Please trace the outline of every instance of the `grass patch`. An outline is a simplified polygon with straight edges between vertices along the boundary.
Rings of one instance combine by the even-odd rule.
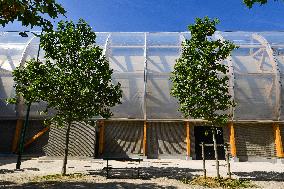
[[[79,173],[76,173],[72,174],[67,174],[64,176],[60,175],[62,174],[57,174],[41,176],[36,177],[32,180],[35,182],[50,181],[56,181],[61,180],[59,181],[66,180],[74,180],[83,179],[87,176],[85,174]]]
[[[206,187],[211,188],[217,188],[219,187],[231,189],[246,188],[251,188],[253,187],[255,188],[259,187],[251,182],[252,181],[246,180],[233,179],[225,178],[221,178],[219,179],[215,177],[210,177],[204,178],[202,175],[191,180],[186,178],[182,179],[182,182],[186,184],[197,185]]]

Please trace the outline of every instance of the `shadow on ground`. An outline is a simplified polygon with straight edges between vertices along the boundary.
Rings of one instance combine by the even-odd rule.
[[[181,168],[171,167],[149,167],[145,168],[141,168],[139,172],[139,178],[138,177],[138,173],[137,169],[131,169],[127,168],[127,169],[123,168],[119,169],[110,169],[109,172],[109,178],[114,179],[112,178],[119,179],[136,179],[134,178],[140,179],[162,178],[167,177],[165,178],[171,179],[175,179],[179,180],[186,177],[190,179],[194,176],[193,172],[198,172],[203,170],[199,169]],[[86,170],[88,171],[90,175],[98,175],[106,177],[106,171],[105,169],[103,170]]]
[[[271,172],[259,171],[256,171],[252,172],[234,172],[232,173],[242,178],[251,180],[256,181],[279,181],[283,182],[284,180],[284,172],[281,173],[277,172]]]
[[[11,169],[13,170],[9,169],[0,169],[0,176],[2,174],[15,173],[24,172],[25,170],[36,171],[41,171],[37,168],[25,168],[23,169]]]
[[[14,189],[26,188],[26,189],[30,188],[34,189],[47,188],[51,189],[60,188],[84,188],[88,189],[89,188],[114,189],[134,188],[145,189],[176,189],[176,187],[170,186],[162,186],[158,185],[155,183],[145,183],[141,184],[122,182],[116,182],[98,183],[84,182],[80,181],[76,182],[69,182],[49,181],[45,182],[35,183],[32,182],[19,185],[17,185],[14,183],[0,181],[0,187],[2,187]]]
[[[0,166],[2,166],[8,164],[16,163],[17,161],[17,155],[14,154],[10,155],[6,155],[6,156],[2,154],[0,154]],[[22,162],[30,160],[34,158],[37,158],[41,156],[37,155],[23,155],[21,161]]]
[[[17,158],[15,156],[11,157],[4,157],[0,156],[0,166],[2,166],[8,164],[16,163],[17,162]]]

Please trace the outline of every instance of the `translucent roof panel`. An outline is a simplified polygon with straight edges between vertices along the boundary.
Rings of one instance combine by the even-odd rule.
[[[279,88],[280,93],[279,94],[281,108],[283,106],[284,102],[284,86],[283,88],[284,80],[284,32],[260,32],[262,33],[258,33],[265,38],[270,45],[270,46],[273,51],[275,59],[275,61],[278,66],[279,72],[280,72],[279,75],[280,77],[276,79],[281,79],[278,81],[277,80],[274,82],[279,82],[280,81],[280,90]],[[280,120],[284,120],[284,112],[283,107],[280,112]]]
[[[3,76],[1,73],[0,80],[0,118],[2,117],[6,118],[15,117],[16,115],[16,106],[14,105],[7,104],[6,99],[9,98],[14,97],[15,95],[15,91],[13,87],[14,83],[13,78],[10,76]]]
[[[8,118],[15,117],[17,114],[15,105],[11,105],[7,104],[6,99],[10,98],[15,96],[15,91],[13,87],[14,83],[12,75],[12,71],[22,63],[24,63],[23,59],[26,55],[26,51],[28,46],[35,36],[31,33],[27,33],[29,37],[21,37],[18,32],[2,32],[0,35],[0,117]]]
[[[234,67],[234,72],[237,73],[259,73],[274,72],[272,63],[265,48],[241,48],[234,50],[231,55]]]
[[[263,36],[272,47],[277,47],[278,45],[283,47],[284,45],[284,32],[260,32],[259,35]]]
[[[235,108],[235,119],[240,120],[263,120],[276,119],[276,109],[275,111],[276,103],[276,92],[274,82],[275,76],[272,74],[253,74],[249,75],[239,74],[235,74],[235,84],[234,91],[235,101],[237,104]]]
[[[96,35],[96,44],[100,46],[101,48],[105,48],[104,47],[110,35],[109,33],[99,33],[97,34]]]
[[[144,102],[144,77],[143,73],[115,73],[112,78],[114,84],[120,83],[123,94],[121,101],[121,103],[114,107],[112,109],[114,116],[112,117],[117,118],[142,119],[144,118],[144,108],[143,110]]]
[[[166,47],[162,48],[158,47],[148,47],[147,50],[147,71],[150,73],[168,73],[172,72],[176,61],[176,59],[178,59],[180,55],[180,48],[172,47]]]
[[[145,34],[143,33],[112,33],[111,35],[110,42],[110,46],[138,46],[143,47],[145,43]]]
[[[109,61],[110,65],[114,72],[112,78],[113,83],[121,83],[123,94],[121,103],[112,108],[114,118],[139,119],[184,119],[182,115],[178,110],[179,105],[177,100],[170,95],[172,84],[169,78],[176,62],[181,53],[181,45],[183,40],[191,38],[190,33],[186,32],[162,32],[158,33],[144,32],[101,32],[97,33],[96,44],[103,48],[105,54]],[[258,33],[250,32],[217,32],[210,39],[230,40],[240,47],[233,51],[230,57],[223,62],[230,69],[227,74],[230,79],[229,86],[229,90],[237,105],[234,109],[234,120],[279,120],[284,121],[284,109],[282,108],[284,100],[284,32],[262,32]],[[21,64],[24,65],[25,61],[32,58],[36,58],[39,46],[39,38],[34,37],[32,33],[27,33],[29,37],[22,37],[16,32],[1,32],[0,38],[0,118],[9,118],[16,117],[24,114],[24,110],[14,105],[7,105],[6,99],[15,95],[13,84],[12,71]],[[45,108],[46,103],[42,102],[32,104],[31,115],[31,119],[41,119],[44,117],[37,112]],[[44,61],[44,53],[41,49],[39,58]]]
[[[180,47],[182,40],[181,35],[183,34],[177,33],[149,33],[147,36],[147,46],[159,46],[161,47],[166,46],[164,47],[171,46],[175,46]]]
[[[29,37],[21,37],[18,33],[14,32],[10,32],[8,33],[2,33],[2,35],[0,35],[0,69],[4,71],[12,71],[17,67],[20,65],[23,55],[24,51],[27,47],[28,45],[34,37],[33,33],[27,36]]]
[[[253,38],[253,33],[251,32],[220,32],[220,33],[224,39],[228,40],[241,47],[241,48],[244,47],[257,46],[262,45],[259,41]]]
[[[181,119],[183,118],[182,114],[178,110],[179,107],[178,102],[175,98],[170,95],[170,92],[172,87],[172,83],[169,79],[170,75],[168,74],[153,74],[149,73],[147,77],[147,89],[146,87],[147,95],[146,103],[147,111],[147,118],[150,119]]]
[[[107,53],[110,62],[110,66],[113,70],[115,72],[138,72],[143,73],[144,71],[144,64],[145,60],[144,53],[144,48],[139,47],[135,48],[127,47],[111,47]]]

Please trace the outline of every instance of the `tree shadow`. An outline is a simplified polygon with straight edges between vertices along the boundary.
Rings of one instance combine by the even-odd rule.
[[[196,172],[203,171],[200,169],[180,168],[174,167],[155,167],[149,166],[151,167],[141,167],[140,171],[139,172],[139,178],[138,176],[137,169],[123,168],[110,169],[109,172],[109,178],[114,179],[112,178],[119,179],[141,179],[148,180],[152,178],[165,178],[179,180],[185,177],[189,179],[197,175],[192,174],[192,172]],[[104,170],[86,170],[88,171],[90,175],[98,175],[106,177],[106,169],[102,169]]]
[[[25,170],[36,171],[41,171],[37,168],[26,168],[22,169],[0,169],[0,175],[3,174],[13,173],[24,172]]]
[[[16,164],[18,155],[16,154],[8,154],[10,155],[0,156],[0,166],[6,165],[7,164],[11,164],[15,163]],[[38,158],[40,157],[39,155],[29,154],[28,155],[24,154],[23,153],[21,160],[22,164],[25,160],[26,161],[30,160],[34,158]],[[14,166],[16,167],[16,165]]]
[[[255,171],[251,172],[234,172],[232,173],[242,178],[243,179],[247,179],[255,181],[274,181],[283,182],[284,180],[284,172],[274,172],[258,171]]]
[[[8,187],[10,185],[15,185],[16,183],[10,181],[0,180],[0,188],[4,187]]]
[[[27,188],[31,188],[35,189],[44,188],[54,189],[61,188],[86,188],[86,189],[90,188],[94,188],[115,189],[131,188],[150,189],[175,189],[178,187],[170,186],[165,186],[159,185],[155,183],[146,183],[140,184],[142,183],[114,182],[100,183],[84,182],[80,181],[74,182],[51,181],[37,182],[30,182],[22,184],[17,184],[4,181],[2,183],[0,180],[0,184],[5,184],[0,186],[2,186],[13,189]]]

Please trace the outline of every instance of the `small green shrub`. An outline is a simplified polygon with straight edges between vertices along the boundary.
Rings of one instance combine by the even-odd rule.
[[[219,187],[231,189],[244,188],[250,188],[252,187],[257,188],[257,186],[250,181],[248,180],[242,180],[236,179],[222,178],[222,177],[219,179],[215,177],[209,177],[205,178],[202,176],[200,176],[193,179],[183,178],[181,181],[186,184],[197,185],[204,186],[210,188],[217,188]]]

